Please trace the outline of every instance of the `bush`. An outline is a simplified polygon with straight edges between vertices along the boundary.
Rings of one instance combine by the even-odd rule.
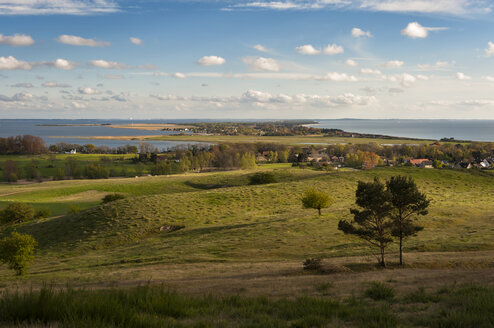
[[[102,204],[107,203],[122,199],[124,199],[127,197],[124,195],[115,193],[113,194],[109,194],[105,196],[102,200]]]
[[[18,181],[18,177],[16,173],[11,173],[8,175],[7,182],[11,183],[16,182]]]
[[[368,288],[364,291],[364,296],[376,301],[383,300],[387,300],[389,301],[393,299],[395,295],[394,289],[393,287],[380,282],[372,282]]]
[[[322,259],[309,258],[305,260],[303,264],[303,269],[306,271],[321,271],[322,269]]]
[[[271,172],[259,172],[250,176],[249,179],[251,185],[268,184],[277,182],[278,180],[275,174]]]
[[[6,208],[0,212],[0,217],[2,222],[7,223],[17,223],[34,219],[34,210],[31,205],[19,202],[13,202],[8,204]]]
[[[34,250],[37,244],[36,240],[32,236],[20,234],[14,231],[10,237],[6,237],[0,240],[0,260],[8,265],[10,269],[14,269],[17,275],[23,275],[34,258]]]
[[[51,213],[50,209],[44,208],[45,209],[40,209],[35,212],[34,217],[35,219],[46,218],[50,217]]]
[[[77,205],[71,205],[68,212],[69,214],[73,214],[77,213],[81,211],[81,208]]]

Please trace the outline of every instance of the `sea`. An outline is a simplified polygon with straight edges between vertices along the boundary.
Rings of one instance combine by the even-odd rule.
[[[133,129],[116,129],[103,124],[164,123],[186,123],[201,122],[205,120],[101,120],[97,119],[91,120],[86,119],[80,120],[4,119],[0,119],[0,137],[28,134],[42,137],[48,145],[60,142],[79,144],[86,144],[91,143],[97,146],[117,147],[125,144],[138,145],[139,140],[115,140],[91,139],[90,136],[118,136],[167,135],[177,133],[172,131],[153,131]],[[319,123],[311,125],[315,127],[340,129],[349,132],[377,134],[401,137],[438,140],[442,138],[453,138],[459,140],[484,141],[494,142],[494,120],[409,120],[395,119],[377,120],[355,119],[323,119],[314,121]],[[175,146],[192,144],[190,142],[176,141],[148,141],[159,149],[165,150]],[[97,126],[64,126],[62,125],[97,124]],[[90,137],[82,139],[76,137]],[[235,120],[239,123],[243,120]]]

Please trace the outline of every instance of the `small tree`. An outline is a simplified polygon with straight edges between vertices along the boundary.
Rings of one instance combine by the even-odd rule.
[[[308,189],[304,194],[302,198],[302,203],[304,208],[310,208],[318,210],[319,215],[321,215],[321,209],[329,207],[334,201],[332,197],[326,193],[315,189]]]
[[[392,240],[391,231],[393,226],[393,222],[389,217],[391,209],[390,197],[389,193],[385,190],[385,185],[376,178],[373,182],[365,182],[359,181],[356,193],[356,204],[362,209],[351,209],[350,211],[354,218],[352,222],[341,220],[338,225],[338,229],[342,231],[346,234],[352,234],[368,242],[372,245],[379,248],[380,252],[380,257],[379,264],[385,268],[385,249]]]
[[[391,197],[391,203],[393,207],[391,214],[393,222],[392,236],[399,238],[400,265],[403,265],[403,242],[407,237],[416,235],[416,233],[424,229],[423,227],[415,223],[416,216],[429,214],[428,213],[427,209],[430,203],[425,194],[420,193],[414,181],[411,177],[396,176],[387,181],[387,190]]]
[[[0,240],[0,261],[8,265],[10,269],[15,270],[17,276],[25,274],[30,263],[34,258],[34,251],[37,244],[36,240],[32,236],[20,234],[14,231],[10,237],[6,237]]]
[[[3,223],[17,223],[34,219],[34,210],[32,206],[28,204],[19,202],[10,202],[5,209],[0,212],[0,217]]]

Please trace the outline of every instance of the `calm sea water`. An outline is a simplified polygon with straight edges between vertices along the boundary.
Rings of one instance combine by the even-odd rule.
[[[451,137],[461,140],[488,141],[494,142],[494,120],[370,120],[348,119],[339,119],[337,120],[318,120],[319,124],[313,126],[324,128],[336,128],[351,132],[379,134],[394,136],[427,139],[440,139],[446,137]],[[128,144],[138,145],[139,141],[127,140],[108,140],[68,138],[60,136],[124,136],[155,135],[173,134],[169,131],[148,131],[133,129],[117,129],[106,126],[38,126],[42,124],[101,124],[105,123],[118,124],[131,124],[130,120],[0,120],[0,137],[4,137],[25,134],[29,134],[42,137],[48,145],[60,142],[80,144],[92,143],[99,146],[104,145],[112,147]],[[190,144],[189,142],[171,141],[152,141],[151,143],[160,149],[166,149],[178,145]],[[201,120],[148,120],[144,121],[134,121],[134,123],[186,123],[197,122]]]
[[[335,128],[350,132],[378,134],[393,136],[437,140],[445,137],[450,138],[452,137],[459,140],[486,141],[494,142],[494,120],[399,120],[397,119],[383,120],[337,119],[339,120],[318,120],[319,124],[312,126],[324,128]]]

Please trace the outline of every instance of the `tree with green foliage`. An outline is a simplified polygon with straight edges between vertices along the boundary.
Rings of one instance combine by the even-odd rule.
[[[388,244],[392,242],[392,236],[393,222],[390,217],[392,209],[390,193],[385,189],[385,185],[376,178],[373,182],[367,182],[359,181],[356,193],[356,203],[361,209],[353,209],[349,210],[354,217],[352,222],[340,220],[337,228],[347,234],[352,234],[366,241],[380,250],[380,257],[379,264],[384,267],[386,266],[385,261],[385,250]]]
[[[243,153],[240,157],[239,163],[239,167],[242,169],[249,169],[254,168],[256,167],[255,156],[254,154],[246,152],[247,153]]]
[[[332,197],[328,194],[324,192],[314,189],[309,189],[305,191],[305,192],[302,198],[302,203],[304,208],[310,208],[318,210],[319,215],[321,215],[321,209],[329,207],[334,201]]]
[[[34,219],[34,210],[32,206],[28,204],[20,202],[12,202],[7,205],[7,207],[0,212],[0,218],[3,223],[17,223],[26,221]]]
[[[16,162],[15,162],[11,160],[6,160],[3,166],[3,177],[5,181],[10,182],[17,182],[18,176],[18,171]]]
[[[411,177],[395,176],[390,178],[390,180],[386,182],[387,190],[391,197],[390,201],[392,205],[391,217],[393,221],[392,235],[400,240],[399,241],[400,265],[403,265],[403,242],[407,237],[416,235],[416,233],[424,229],[423,228],[414,221],[418,215],[427,215],[428,213],[427,209],[430,203],[425,194],[421,193],[418,189],[414,181]]]
[[[8,265],[10,269],[15,270],[17,276],[25,274],[30,263],[34,258],[34,251],[37,244],[36,240],[32,236],[20,234],[14,231],[13,230],[10,237],[6,237],[0,240],[0,261]]]

